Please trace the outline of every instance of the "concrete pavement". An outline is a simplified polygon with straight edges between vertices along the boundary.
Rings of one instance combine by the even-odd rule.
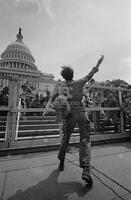
[[[67,153],[66,158],[65,169],[63,172],[59,172],[57,168],[58,166],[57,151],[48,152],[42,153],[28,154],[16,156],[9,156],[4,158],[0,158],[0,194],[1,200],[119,200],[117,199],[131,200],[131,143],[119,143],[115,144],[96,146],[92,147],[92,154],[91,165],[95,167],[95,169],[91,169],[94,184],[92,188],[88,187],[82,179],[81,180],[82,169],[78,167],[78,153],[77,149],[71,149],[70,153]],[[105,173],[104,174],[109,177],[106,177],[101,173]]]

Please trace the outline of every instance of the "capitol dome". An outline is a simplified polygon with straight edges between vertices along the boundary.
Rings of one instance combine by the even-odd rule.
[[[27,54],[31,56],[32,56],[31,52],[27,46],[22,42],[24,41],[17,41],[16,39],[16,41],[8,45],[5,51],[5,52],[14,51],[20,51],[22,54],[22,52]]]
[[[30,50],[29,49],[24,43],[23,40],[22,42],[23,37],[21,33],[21,28],[19,28],[19,33],[16,35],[17,39],[16,41],[8,45],[5,50],[1,55],[1,59],[3,60],[8,59],[19,59],[27,62],[30,63],[34,64],[35,62],[35,60],[32,55]],[[37,70],[36,66],[34,66],[34,69]]]
[[[52,74],[47,74],[40,71],[35,64],[35,60],[30,50],[24,43],[22,40],[23,38],[23,36],[21,32],[21,28],[19,28],[19,31],[17,35],[15,36],[17,37],[16,41],[13,42],[8,45],[5,49],[1,55],[0,64],[0,75],[2,78],[2,85],[0,82],[0,88],[4,86],[8,86],[9,82],[9,77],[11,77],[18,78],[21,84],[25,83],[27,80],[32,82],[34,88],[40,88],[38,89],[45,87],[49,84],[51,85],[54,84],[53,78],[54,80],[54,75]]]

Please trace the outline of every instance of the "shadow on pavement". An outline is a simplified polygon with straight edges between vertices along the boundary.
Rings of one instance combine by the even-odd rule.
[[[67,200],[69,196],[70,195],[76,193],[77,195],[77,197],[84,197],[91,189],[92,188],[87,185],[82,185],[82,183],[76,182],[58,182],[57,180],[59,176],[59,170],[57,169],[55,169],[49,176],[46,180],[40,182],[36,185],[31,187],[24,191],[19,190],[13,195],[6,200]]]
[[[125,143],[121,143],[120,147],[121,146],[123,146],[128,149],[131,149],[131,142],[127,142]]]

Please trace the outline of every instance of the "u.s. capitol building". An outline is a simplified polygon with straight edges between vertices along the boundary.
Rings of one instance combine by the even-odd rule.
[[[8,78],[6,77],[17,77],[17,79],[20,79],[21,84],[27,82],[27,81],[31,81],[31,84],[33,84],[34,88],[37,90],[43,91],[47,89],[51,91],[52,91],[57,81],[54,80],[54,75],[52,74],[44,73],[39,70],[35,64],[35,60],[29,48],[24,44],[23,40],[23,36],[21,32],[21,28],[19,28],[19,31],[17,35],[15,36],[17,37],[16,41],[8,45],[1,55],[0,64],[0,90],[2,90],[2,88],[8,86],[9,82]]]

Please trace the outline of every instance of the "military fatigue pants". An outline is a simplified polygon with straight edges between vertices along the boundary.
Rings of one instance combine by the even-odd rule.
[[[58,157],[59,160],[64,161],[65,159],[65,155],[68,147],[71,134],[73,131],[76,124],[77,122],[78,124],[78,125],[80,133],[80,137],[79,152],[79,164],[81,168],[85,167],[89,167],[90,165],[90,123],[87,119],[84,110],[83,111],[79,110],[74,110],[76,111],[70,111],[70,112],[67,116],[64,122],[63,129],[63,138],[62,138],[60,147]]]

